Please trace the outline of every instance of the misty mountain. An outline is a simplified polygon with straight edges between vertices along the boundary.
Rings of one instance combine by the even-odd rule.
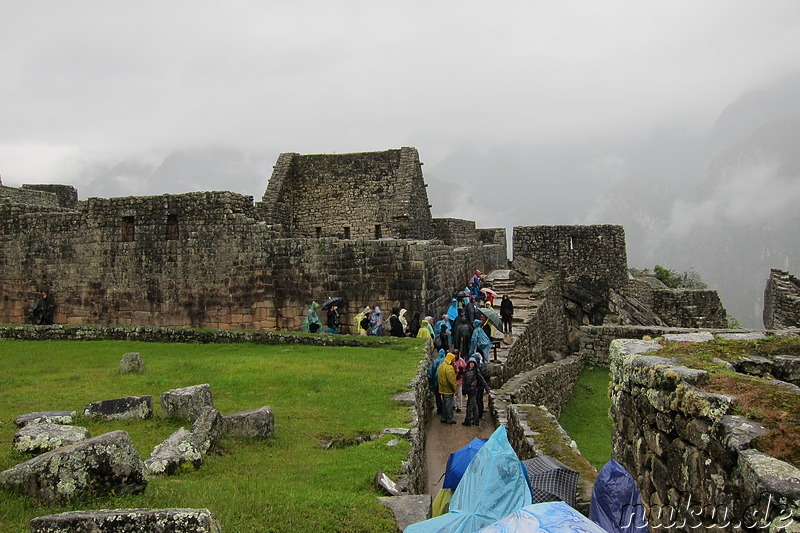
[[[172,151],[162,158],[148,158],[143,156],[109,164],[96,171],[88,182],[80,187],[81,197],[111,197],[116,196],[172,194],[196,191],[225,190],[252,195],[260,201],[267,183],[275,157],[218,147],[198,149],[184,149]]]

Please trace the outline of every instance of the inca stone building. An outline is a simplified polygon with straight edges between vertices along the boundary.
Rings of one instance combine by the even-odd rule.
[[[418,154],[414,147],[381,152],[332,155],[283,154],[279,158],[262,201],[231,192],[203,192],[145,197],[93,198],[79,202],[74,187],[56,185],[12,187],[0,186],[0,322],[23,323],[39,292],[48,292],[56,304],[55,323],[147,325],[296,330],[310,301],[335,296],[345,297],[352,312],[366,305],[399,306],[422,313],[446,307],[448,296],[464,286],[473,269],[490,270],[507,266],[505,229],[476,229],[474,221],[432,219]]]

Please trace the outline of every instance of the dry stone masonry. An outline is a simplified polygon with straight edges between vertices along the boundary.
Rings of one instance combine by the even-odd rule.
[[[786,271],[772,269],[765,289],[763,319],[766,328],[773,329],[796,328],[800,327],[800,280]]]

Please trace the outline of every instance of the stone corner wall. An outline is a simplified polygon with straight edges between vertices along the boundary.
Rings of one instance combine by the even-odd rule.
[[[433,218],[433,224],[436,237],[448,245],[457,246],[474,245],[478,240],[476,229],[476,224],[474,221],[450,218]]]
[[[763,323],[765,327],[771,329],[780,329],[800,327],[800,280],[786,271],[772,269],[766,285],[764,296]]]
[[[495,393],[496,397],[505,399],[511,404],[528,404],[543,405],[556,417],[560,416],[561,411],[571,397],[576,383],[584,367],[584,362],[580,357],[572,356],[561,360],[544,364],[531,371],[521,373],[506,381]]]
[[[76,209],[78,206],[78,195],[77,191],[74,187],[69,185],[47,184],[37,184],[33,185],[29,184],[22,184],[22,190],[40,191],[55,194],[57,198],[58,205],[63,208],[70,209]]]
[[[520,257],[531,259],[542,265],[546,269],[560,272],[567,282],[574,282],[600,293],[609,288],[617,289],[626,285],[629,276],[628,271],[624,228],[617,225],[577,225],[573,226],[522,226],[513,228],[513,256],[515,261]]]
[[[752,441],[760,435],[759,425],[745,418],[731,415],[732,397],[705,392],[695,387],[704,380],[705,372],[680,366],[658,355],[659,343],[617,339],[611,345],[612,400],[612,456],[636,478],[651,531],[696,531],[700,524],[726,531],[740,531],[745,520],[752,524],[752,528],[779,531],[781,524],[800,520],[800,470],[751,448]]]
[[[7,204],[14,204],[23,205],[32,208],[38,208],[47,210],[60,207],[59,197],[55,193],[48,191],[35,189],[30,186],[25,186],[18,188],[0,185],[0,202]]]

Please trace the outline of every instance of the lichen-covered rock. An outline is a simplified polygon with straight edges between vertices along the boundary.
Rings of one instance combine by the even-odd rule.
[[[75,411],[47,411],[43,412],[37,412],[25,414],[20,416],[15,419],[15,425],[22,427],[30,423],[41,423],[64,424],[66,425],[71,424],[76,413]]]
[[[270,437],[274,432],[274,415],[270,407],[265,406],[258,409],[237,413],[230,415],[224,416],[222,420],[222,430],[224,434],[237,437],[264,439]]]
[[[212,407],[207,406],[202,409],[201,413],[197,418],[194,423],[191,431],[198,449],[204,454],[213,446],[214,442],[222,430],[222,417],[218,411]]]
[[[153,411],[153,401],[151,396],[131,396],[126,398],[113,399],[95,402],[86,405],[82,415],[86,417],[101,418],[105,420],[138,419],[148,419],[152,417]]]
[[[83,427],[45,423],[33,423],[26,425],[15,434],[12,444],[13,450],[22,453],[41,453],[89,439],[90,435],[89,431]]]
[[[150,456],[144,462],[144,468],[146,473],[151,476],[164,474],[173,475],[181,465],[188,462],[197,468],[202,464],[204,453],[199,448],[192,433],[181,427],[163,442],[156,446]]]
[[[100,510],[76,511],[37,517],[30,522],[30,533],[129,533],[134,531],[160,533],[222,533],[222,526],[214,513],[207,509],[117,509],[115,510]]]
[[[141,373],[144,368],[143,360],[141,354],[137,352],[124,353],[119,365],[119,374],[137,373]]]
[[[161,394],[160,401],[165,417],[183,419],[193,423],[201,413],[205,406],[214,407],[210,384],[202,384],[193,386],[168,390]]]
[[[127,433],[123,431],[114,431],[68,446],[47,452],[0,473],[0,487],[10,491],[20,493],[46,504],[64,504],[76,500],[113,493],[117,495],[142,492],[147,486],[140,457]]]

